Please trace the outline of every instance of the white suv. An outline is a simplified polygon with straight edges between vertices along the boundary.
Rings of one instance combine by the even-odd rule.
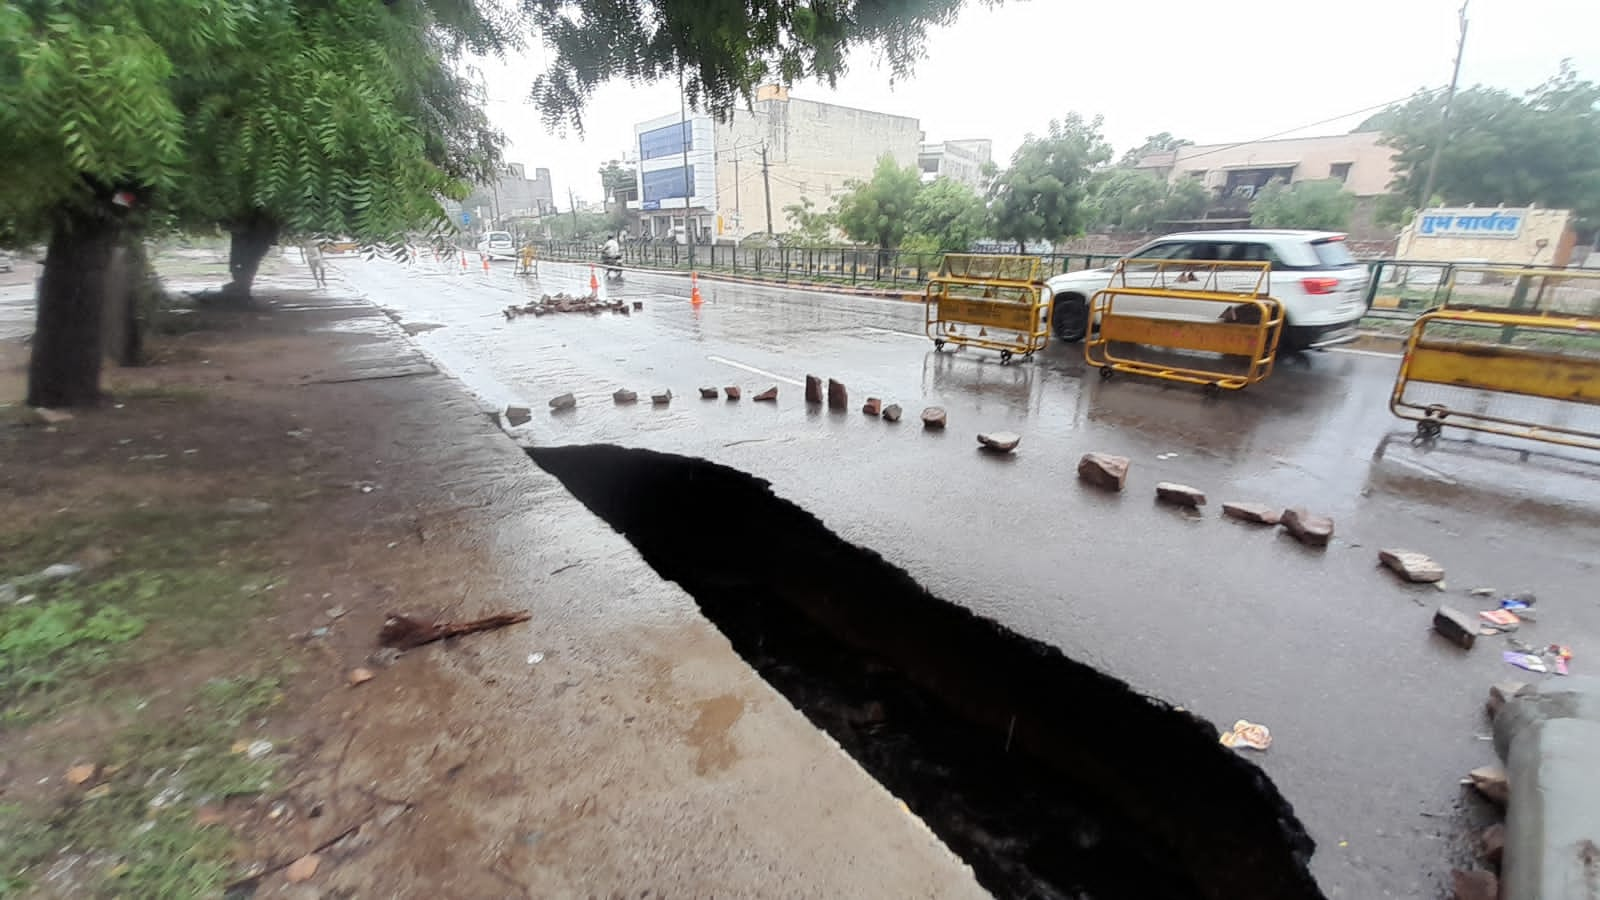
[[[1346,248],[1344,234],[1318,231],[1261,229],[1167,234],[1128,255],[1129,261],[1270,262],[1270,296],[1283,305],[1286,321],[1279,349],[1295,351],[1346,343],[1355,339],[1357,323],[1366,311],[1367,267],[1355,260]],[[1067,342],[1082,341],[1088,331],[1088,304],[1095,293],[1110,286],[1114,268],[1064,273],[1046,281],[1055,299],[1051,325],[1057,338]],[[1143,315],[1176,318],[1191,318],[1202,304],[1156,297],[1142,298],[1135,295],[1118,299],[1118,308]],[[1131,265],[1126,272],[1126,284],[1133,289],[1140,286],[1141,273]]]
[[[490,255],[509,255],[515,250],[513,236],[507,231],[489,231],[482,235],[477,244],[478,252]]]

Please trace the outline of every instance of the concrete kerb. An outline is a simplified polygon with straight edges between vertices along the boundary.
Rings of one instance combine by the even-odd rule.
[[[507,773],[532,784],[565,766],[564,787],[517,800],[520,816],[557,820],[568,811],[557,802],[572,793],[611,796],[612,813],[563,825],[563,837],[588,850],[525,873],[547,894],[583,883],[620,888],[637,868],[671,893],[695,894],[714,884],[734,894],[758,895],[774,877],[828,894],[846,894],[875,878],[909,895],[963,898],[985,896],[970,868],[894,796],[739,658],[678,585],[662,579],[627,540],[582,504],[555,477],[531,464],[507,429],[494,427],[509,439],[479,446],[472,463],[479,478],[504,481],[496,491],[524,498],[516,517],[528,528],[526,547],[504,561],[517,578],[583,565],[577,582],[540,577],[528,603],[539,624],[541,646],[557,646],[562,674],[572,682],[565,711],[552,708],[548,684],[537,681],[558,671],[548,660],[537,670],[507,661],[495,665],[494,694],[508,698],[508,722],[524,719],[559,737],[541,753],[504,761]],[[735,750],[718,766],[700,766],[695,744],[680,736],[706,697],[739,699],[742,712],[727,738]],[[425,391],[437,423],[487,436],[493,426],[470,410],[488,411],[489,404],[452,376],[448,382],[410,382],[405,389]],[[484,691],[483,662],[468,666],[456,656],[439,656],[438,666],[466,689]],[[614,722],[622,710],[638,718],[631,732]],[[627,784],[626,802],[616,798],[617,784]],[[588,616],[568,616],[574,606],[591,610]],[[590,721],[595,708],[617,713]],[[640,743],[639,732],[657,735]]]
[[[1600,895],[1600,677],[1582,676],[1548,680],[1525,688],[1507,702],[1494,721],[1495,748],[1507,765],[1510,786],[1501,887],[1503,900],[1596,900]]]

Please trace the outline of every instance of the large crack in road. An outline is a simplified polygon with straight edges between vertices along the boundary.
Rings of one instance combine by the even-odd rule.
[[[810,513],[774,495],[766,481],[704,460],[608,445],[531,448],[528,455],[632,543],[659,574],[680,584],[755,670],[908,806],[972,867],[981,883],[998,896],[1056,898],[1321,898],[1307,866],[1315,845],[1271,780],[1255,765],[1219,745],[1212,723],[1132,690],[1129,685],[933,595],[875,553],[842,541]]]

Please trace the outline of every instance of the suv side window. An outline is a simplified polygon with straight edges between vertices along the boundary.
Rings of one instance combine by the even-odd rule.
[[[1248,262],[1267,262],[1272,264],[1275,268],[1283,266],[1281,260],[1270,245],[1262,243],[1243,243],[1235,245],[1235,254],[1229,257],[1231,261]]]
[[[1188,243],[1175,241],[1155,244],[1128,258],[1134,260],[1151,261],[1188,258],[1186,254],[1190,247]]]

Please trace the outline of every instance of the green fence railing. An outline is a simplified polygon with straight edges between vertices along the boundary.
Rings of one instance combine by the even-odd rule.
[[[841,247],[746,247],[727,244],[695,245],[693,269],[703,272],[722,272],[782,282],[794,281],[898,287],[920,286],[937,270],[944,253]],[[690,269],[688,246],[670,242],[624,245],[623,265],[657,269]],[[1120,257],[1113,255],[1070,254],[1042,254],[1044,273],[1051,275],[1109,265]],[[540,245],[540,259],[588,263],[598,260],[601,245],[587,242],[550,242]]]

